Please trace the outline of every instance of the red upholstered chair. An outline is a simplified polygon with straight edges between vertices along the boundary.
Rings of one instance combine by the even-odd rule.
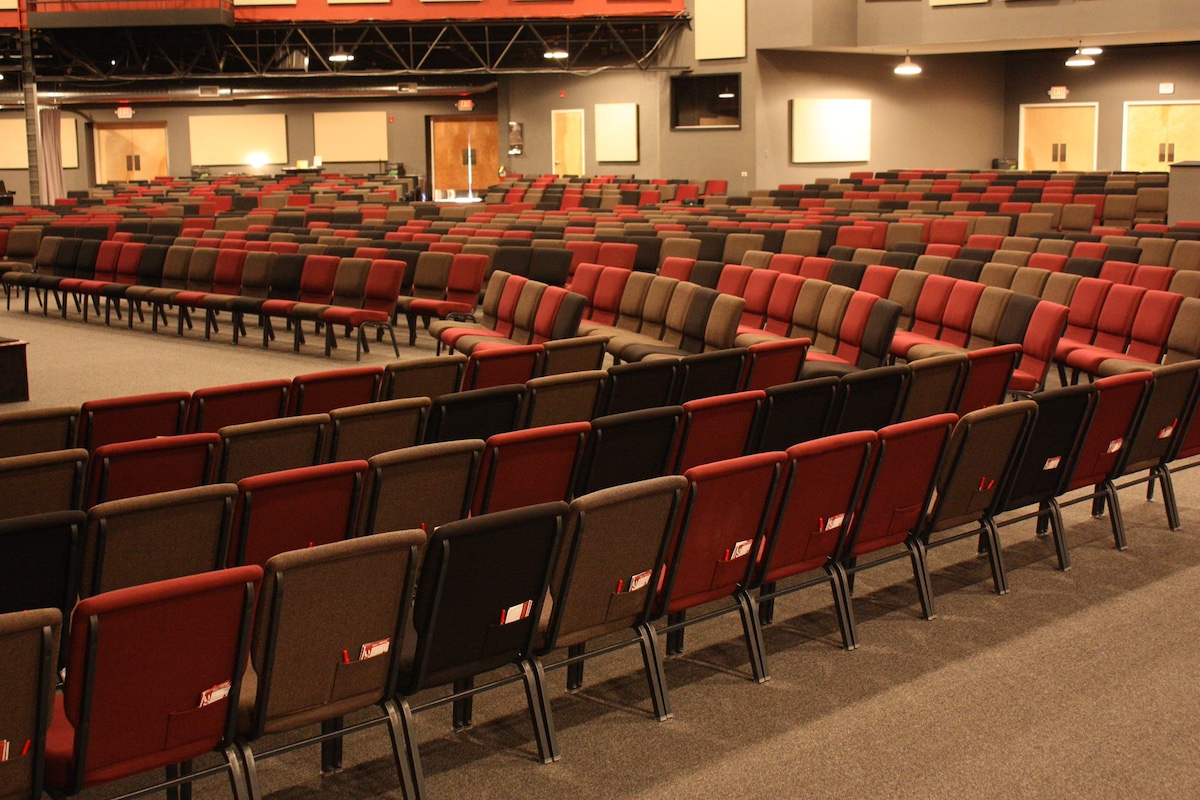
[[[895,267],[876,264],[866,265],[859,287],[860,291],[866,292],[886,299],[889,295],[899,269]]]
[[[933,274],[924,281],[915,307],[912,325],[908,331],[897,331],[893,337],[890,352],[898,358],[905,358],[912,346],[937,339],[942,327],[943,318],[946,312],[951,294],[960,281],[946,276]],[[984,286],[978,285],[980,295]]]
[[[742,591],[745,599],[758,614],[760,623],[770,623],[776,597],[823,583],[830,584],[844,648],[851,649],[857,647],[845,571],[835,559],[851,522],[877,438],[875,432],[859,431],[835,435],[792,446],[787,451],[787,462],[779,491],[778,511],[772,522],[752,577]],[[779,587],[777,583],[821,569],[821,576]],[[765,647],[761,656],[765,668]],[[764,648],[760,638],[756,645]]]
[[[66,678],[46,740],[46,786],[54,795],[74,795],[87,788],[164,767],[170,780],[191,760],[216,750],[225,755],[221,764],[186,774],[185,782],[226,771],[236,797],[246,796],[246,785],[232,745],[239,694],[246,662],[255,590],[263,572],[252,566],[189,576],[110,592],[82,600],[73,611]]]
[[[89,467],[89,474],[84,507],[89,508],[101,502],[203,485],[209,482],[216,448],[221,439],[217,433],[196,433],[104,445],[93,451]]]
[[[879,444],[870,469],[861,502],[837,559],[849,576],[851,590],[855,572],[905,557],[910,558],[924,618],[933,619],[933,608],[924,545],[916,535],[931,497],[956,416],[952,414],[942,414],[886,427],[878,432]],[[863,561],[866,557],[901,546],[904,551]]]
[[[481,463],[471,513],[475,515],[542,503],[569,500],[585,438],[591,429],[590,422],[571,422],[496,434],[488,439]]]
[[[288,396],[289,400],[288,416],[325,413],[336,408],[359,405],[372,402],[377,398],[384,368],[376,366],[350,368],[298,375],[293,378]]]
[[[1123,261],[1105,261],[1098,276],[1102,280],[1107,280],[1119,284],[1128,284],[1132,283],[1137,267],[1135,263]]]
[[[287,397],[291,382],[285,379],[263,381],[202,388],[192,393],[184,430],[189,433],[216,432],[225,426],[277,418],[285,415],[287,408]]]
[[[1075,373],[1098,374],[1102,362],[1114,358],[1156,365],[1162,358],[1166,350],[1168,337],[1183,299],[1182,295],[1167,291],[1151,290],[1144,294],[1129,328],[1128,339],[1123,348],[1093,346],[1073,349],[1066,357],[1066,363]]]
[[[406,268],[405,262],[391,259],[377,259],[372,261],[364,288],[361,304],[356,308],[333,306],[323,311],[322,318],[326,325],[326,357],[336,343],[334,332],[337,326],[344,326],[348,329],[356,330],[356,361],[361,359],[362,352],[370,350],[366,333],[369,329],[376,329],[381,338],[384,330],[388,332],[395,354],[399,357],[399,350],[390,320],[402,285]]]
[[[300,279],[299,295],[295,300],[269,299],[262,303],[260,310],[264,326],[264,346],[269,342],[272,318],[281,318],[290,319],[291,312],[298,304],[328,304],[332,296],[338,267],[340,260],[337,256],[315,255],[308,255],[304,261]],[[300,321],[294,321],[293,350],[298,353],[303,338]]]
[[[746,280],[744,289],[738,294],[746,301],[738,328],[750,330],[761,329],[766,319],[770,299],[780,274],[774,270],[762,269],[751,270]]]
[[[638,253],[638,249],[636,244],[625,242],[602,242],[598,249],[596,261],[604,266],[619,267],[632,270]]]
[[[967,352],[968,359],[967,374],[958,402],[957,412],[960,416],[973,411],[999,404],[1003,402],[1017,362],[1021,355],[1021,346],[1016,344],[1008,344],[974,350]]]
[[[476,307],[489,261],[487,256],[480,254],[466,254],[460,253],[455,255],[450,265],[447,279],[445,296],[441,299],[427,298],[414,298],[408,304],[405,311],[409,326],[409,345],[415,345],[417,317],[421,318],[427,327],[430,319],[434,317],[443,319],[454,313],[471,314]]]
[[[1143,264],[1138,266],[1134,273],[1132,280],[1133,285],[1145,287],[1150,290],[1165,290],[1169,288],[1176,271],[1171,267]]]
[[[695,265],[695,259],[671,256],[664,259],[660,266],[658,274],[663,277],[671,278],[677,280],[684,281],[688,280]]]
[[[601,276],[605,270],[604,266],[593,262],[582,262],[573,269],[567,288],[571,291],[586,297],[589,312],[594,303],[597,286]],[[594,242],[582,244],[596,244]],[[586,313],[585,318],[590,318]]]
[[[87,401],[81,405],[78,445],[90,451],[107,444],[174,435],[182,431],[190,395],[186,392],[164,392],[140,395]]]
[[[479,346],[473,350],[467,362],[463,377],[462,390],[482,389],[515,384],[523,384],[538,375],[538,365],[544,350],[542,345],[497,345],[490,347]]]
[[[814,256],[804,257],[798,273],[802,278],[811,279],[828,280],[830,272],[834,263],[834,259]]]
[[[681,473],[699,465],[741,456],[749,449],[751,436],[758,411],[766,397],[765,392],[757,390],[693,400],[683,404],[684,415],[674,472]]]
[[[238,481],[239,497],[234,513],[229,550],[230,565],[254,564],[263,565],[269,558],[283,552],[353,537],[357,520],[358,502],[368,465],[366,461],[344,461],[253,476]]]
[[[1093,416],[1070,478],[1065,482],[1062,494],[1087,487],[1096,487],[1084,496],[1063,502],[1055,498],[1048,501],[1055,509],[1091,499],[1093,515],[1099,515],[1107,502],[1113,534],[1118,549],[1126,549],[1123,525],[1115,492],[1110,479],[1124,457],[1123,450],[1132,440],[1144,403],[1152,388],[1153,376],[1151,372],[1134,372],[1099,379],[1094,382],[1096,397]]]
[[[928,242],[932,244],[943,244],[962,245],[966,239],[970,223],[967,219],[946,218],[934,220],[930,225]]]
[[[678,530],[668,545],[667,571],[655,616],[667,616],[667,653],[682,653],[684,627],[736,609],[740,614],[755,681],[767,680],[758,645],[757,618],[740,588],[752,578],[772,513],[777,484],[787,456],[774,452],[739,457],[697,466],[683,473],[688,482]],[[687,610],[730,597],[738,602],[688,621]]]
[[[1063,366],[1070,366],[1075,370],[1076,380],[1080,366],[1088,360],[1087,355],[1099,350],[1122,354],[1127,346],[1139,306],[1146,292],[1143,288],[1116,283],[1108,292],[1095,324],[1094,334],[1089,346],[1083,343],[1062,341],[1056,350],[1056,360]],[[1084,354],[1073,356],[1076,350],[1083,350]]]
[[[1030,318],[1022,344],[1022,354],[1010,380],[1009,390],[1013,392],[1034,392],[1042,387],[1068,318],[1069,309],[1065,306],[1042,300],[1036,306]]]
[[[605,267],[598,278],[587,318],[599,324],[614,325],[619,315],[622,296],[632,271],[613,267]]]
[[[797,381],[811,343],[808,338],[797,338],[760,342],[750,345],[747,349],[746,367],[742,390],[765,390],[771,387]]]

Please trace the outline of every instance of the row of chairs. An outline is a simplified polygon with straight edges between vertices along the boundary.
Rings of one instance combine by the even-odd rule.
[[[1128,468],[1179,449],[1183,428],[1159,438],[1150,410],[1166,411],[1168,395],[1196,393],[1196,364],[1187,369],[1106,379],[1092,386],[1069,387],[963,416],[941,415],[872,431],[826,437],[787,450],[735,458],[693,468],[682,476],[622,486],[580,498],[569,508],[560,503],[523,508],[440,525],[433,533],[415,590],[412,581],[421,533],[384,534],[287,553],[268,563],[252,655],[260,688],[255,713],[272,716],[260,686],[277,686],[279,716],[274,725],[259,718],[235,744],[232,703],[214,708],[202,752],[217,747],[226,753],[221,769],[250,769],[249,796],[255,797],[254,743],[260,735],[340,717],[352,709],[381,705],[388,723],[405,742],[395,750],[402,784],[417,797],[423,790],[410,715],[416,709],[454,703],[456,723],[470,723],[470,697],[494,684],[475,686],[473,676],[513,662],[528,691],[531,718],[543,761],[557,757],[542,656],[568,645],[569,686],[580,684],[584,658],[612,650],[586,651],[586,643],[599,635],[629,630],[628,644],[641,644],[657,717],[671,714],[655,637],[666,632],[669,653],[681,650],[683,628],[736,608],[741,613],[753,674],[763,680],[767,674],[761,629],[777,596],[817,582],[830,584],[846,646],[857,642],[850,601],[854,573],[895,557],[911,559],[925,617],[934,613],[924,549],[983,532],[997,590],[1007,587],[994,520],[996,512],[1037,502],[1049,487],[1111,480],[1118,461]],[[376,690],[354,681],[360,706],[338,691],[322,693],[338,701],[319,709],[288,704],[290,681],[332,685],[332,669],[273,667],[300,648],[266,644],[281,631],[311,643],[316,665],[334,654],[359,650],[359,659],[343,657],[341,663],[367,662],[387,651],[397,659],[406,631],[403,612],[413,591],[416,653],[411,667],[375,665]],[[216,586],[230,587],[226,614],[205,615],[214,622],[228,617],[247,645],[248,588],[258,577],[251,566],[126,591],[140,608],[188,583],[212,595]],[[96,671],[81,651],[103,647],[94,622],[105,607],[129,609],[115,593],[86,600],[75,609],[67,676],[96,691]],[[363,625],[377,608],[388,624],[349,637],[323,632],[345,616],[327,611],[338,602]],[[24,620],[37,634],[42,690],[54,636],[52,614]],[[63,786],[65,732],[51,729],[50,784]],[[1100,442],[1129,417],[1141,416],[1120,455]],[[455,694],[413,708],[409,697],[420,689],[457,681]],[[330,592],[319,564],[339,564],[345,585],[358,591]],[[280,573],[297,569],[288,598],[296,618],[283,617]],[[506,636],[487,636],[484,647],[461,648],[494,627],[497,607]],[[235,698],[244,656],[224,660]],[[728,602],[713,614],[688,617],[686,612],[724,597]],[[188,678],[211,687],[221,683],[203,666]],[[1083,409],[1081,426],[1063,424],[1068,408]],[[538,623],[546,596],[554,597],[553,612],[543,627]],[[469,593],[453,591],[455,575],[472,582]],[[157,767],[185,757],[176,751],[153,763]],[[442,598],[466,596],[480,603],[448,603]],[[819,570],[824,573],[813,581],[791,582]],[[345,735],[333,726],[319,740]],[[399,561],[371,555],[392,550]],[[553,555],[565,528],[562,555]],[[1048,469],[1047,452],[1060,454]],[[1042,435],[1059,431],[1053,444]],[[304,586],[323,586],[314,596]]]

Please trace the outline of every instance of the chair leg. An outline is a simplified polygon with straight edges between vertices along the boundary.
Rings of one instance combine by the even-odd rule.
[[[547,709],[541,702],[541,687],[539,683],[533,666],[528,659],[523,659],[520,663],[530,718],[534,730],[539,760],[546,765],[556,759],[555,750],[550,741],[553,734],[547,730]]]
[[[683,651],[684,641],[684,630],[682,627],[668,632],[666,649],[667,655],[681,655]],[[681,611],[668,615],[667,619],[668,625],[674,625],[684,622],[686,618],[686,612]]]
[[[1008,588],[999,540],[998,532],[994,522],[990,517],[985,517],[983,521],[984,531],[982,535],[986,543],[996,594],[1001,595],[1008,593]]]
[[[417,742],[415,735],[413,716],[411,708],[406,698],[400,697],[398,704],[398,715],[405,742],[405,759],[407,764],[408,780],[411,786],[404,785],[406,792],[411,787],[411,793],[406,800],[420,800],[426,793]]]
[[[328,774],[341,769],[343,760],[343,738],[338,738],[326,740],[321,743],[321,770],[323,774]],[[335,733],[343,728],[343,718],[339,717],[321,722],[321,734]]]
[[[1045,513],[1055,545],[1060,571],[1068,571],[1071,567],[1069,552],[1066,542],[1064,525],[1059,504],[1053,499],[1046,504],[1047,509]]]
[[[772,624],[774,619],[775,597],[770,597],[765,599],[761,599],[757,602],[760,624],[764,626]],[[769,594],[775,591],[776,584],[772,582],[762,586],[760,590],[760,594]]]
[[[393,700],[389,699],[384,704],[390,741],[404,800],[416,800],[424,790],[422,785],[419,789],[413,774],[420,776],[420,766],[415,744],[412,738],[412,716],[407,701],[403,701],[403,712]]]
[[[230,782],[234,800],[251,800],[246,775],[235,746],[231,744],[224,749],[224,754],[230,773]]]
[[[410,313],[406,312],[406,317],[408,325],[409,335],[409,346],[415,346],[417,333],[417,318],[415,313]]]
[[[568,691],[575,691],[582,687],[584,672],[584,661],[579,661],[567,665],[567,678],[566,687]],[[568,647],[568,657],[576,657],[583,656],[586,651],[586,643],[581,643]]]
[[[758,683],[763,683],[770,679],[766,664],[765,648],[757,610],[754,599],[748,591],[738,590],[734,596],[738,605],[754,680]]]
[[[165,768],[166,780],[176,780],[192,774],[191,761],[187,760],[177,764],[169,765]],[[168,800],[191,800],[191,782],[186,782],[169,788],[166,793]]]
[[[332,349],[337,346],[336,345],[335,337],[333,333],[333,326],[327,326],[326,329],[324,353],[325,357],[330,358]]]
[[[235,744],[243,766],[247,796],[251,800],[262,800],[262,792],[258,777],[254,755],[249,745],[245,742],[239,740]]]
[[[455,731],[463,730],[472,727],[473,709],[473,696],[467,696],[454,701],[452,705],[452,726]],[[471,690],[474,686],[474,677],[468,677],[455,682],[453,688],[455,693]]]
[[[673,715],[670,706],[663,663],[658,650],[657,635],[652,625],[647,622],[637,627],[640,646],[656,719],[661,722],[670,719]]]
[[[544,667],[540,659],[534,657],[531,663],[535,683],[536,699],[539,705],[549,756],[548,760],[543,758],[544,763],[559,760],[560,754],[547,689],[548,683]]]
[[[905,543],[909,552],[922,610],[922,617],[928,621],[936,618],[933,595],[927,566],[925,545],[918,539],[911,537]]]
[[[1148,495],[1152,493],[1156,478],[1161,485],[1164,505],[1167,516],[1169,528],[1173,531],[1180,530],[1181,522],[1172,478],[1169,470],[1165,464],[1156,466],[1152,471],[1148,485]]]
[[[846,586],[847,576],[843,567],[838,562],[831,562],[826,568],[830,581],[838,623],[843,642],[843,649],[848,650],[856,649],[859,645],[851,600]]]
[[[1124,550],[1128,547],[1123,522],[1123,517],[1120,507],[1119,500],[1113,481],[1105,481],[1100,488],[1103,494],[1099,499],[1102,503],[1107,501],[1115,544],[1118,550]]]

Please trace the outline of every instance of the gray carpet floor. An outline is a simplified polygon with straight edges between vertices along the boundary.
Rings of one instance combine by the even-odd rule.
[[[1050,540],[1036,538],[1029,521],[1002,530],[1011,594],[993,595],[987,565],[968,542],[938,549],[930,556],[938,618],[922,621],[906,561],[861,574],[854,599],[862,647],[842,652],[828,591],[813,588],[782,600],[766,635],[770,681],[753,684],[736,614],[689,629],[686,653],[665,664],[675,718],[660,724],[653,719],[636,648],[588,662],[585,687],[568,695],[562,671],[550,673],[562,759],[553,765],[539,765],[519,684],[477,697],[474,727],[455,734],[445,707],[418,715],[417,724],[429,798],[690,798],[694,797],[1081,798],[1179,798],[1200,796],[1200,536],[1200,469],[1176,476],[1184,529],[1169,532],[1160,501],[1147,502],[1140,487],[1121,492],[1130,549],[1115,551],[1107,519],[1090,519],[1085,503],[1065,510],[1073,569],[1059,573]],[[268,352],[249,342],[233,348],[226,333],[207,344],[196,331],[184,337],[31,316],[0,311],[0,334],[28,340],[32,401],[4,408],[44,406],[102,397],[293,375],[353,364],[353,350],[344,346],[328,361],[312,343],[298,356],[282,341]],[[386,730],[378,726],[346,740],[344,770],[321,777],[315,748],[260,762],[261,783],[268,800],[400,798]],[[228,798],[228,784],[213,778],[197,784],[197,798]],[[364,364],[394,359],[389,347],[374,347]],[[415,351],[402,346],[404,356],[432,354],[427,340]],[[88,797],[112,796],[111,786],[88,792]]]

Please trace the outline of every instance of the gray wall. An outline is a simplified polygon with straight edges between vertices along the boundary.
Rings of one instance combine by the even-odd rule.
[[[384,110],[395,120],[388,125],[388,161],[403,162],[408,173],[425,175],[426,171],[426,117],[434,115],[468,115],[455,109],[456,97],[406,99],[291,102],[228,102],[217,104],[135,105],[135,122],[165,122],[167,126],[169,172],[174,175],[187,176],[191,169],[188,117],[196,115],[232,115],[254,113],[287,113],[289,163],[311,159],[314,154],[313,112],[336,110]],[[94,107],[80,107],[77,112],[81,169],[64,170],[64,180],[67,190],[86,189],[94,175],[91,165],[93,152],[89,121],[104,123],[116,122],[112,103]],[[28,174],[19,170],[0,170],[0,180],[17,193],[17,204],[29,202]],[[379,171],[380,162],[326,163],[327,168],[352,174]],[[472,115],[496,115],[496,92],[475,95],[476,107]],[[213,174],[253,172],[249,167],[231,166],[210,169]],[[267,175],[278,171],[278,166],[269,165],[257,171]]]
[[[536,175],[553,173],[551,114],[554,110],[584,109],[585,173],[590,174],[633,174],[638,177],[653,178],[663,175],[660,148],[662,109],[660,101],[666,92],[667,75],[658,71],[622,70],[586,77],[565,74],[516,75],[502,79],[499,94],[499,123],[501,130],[501,162],[509,172]],[[596,162],[595,104],[633,101],[639,108],[639,158],[638,162]],[[507,125],[509,121],[523,123],[525,152],[519,156],[507,156]]]
[[[1003,59],[998,55],[921,57],[924,73],[907,79],[893,74],[896,57],[774,51],[760,53],[762,115],[758,157],[758,186],[766,188],[785,183],[811,183],[815,178],[845,176],[851,171],[905,168],[986,168],[1003,153],[1004,107]],[[788,102],[792,98],[822,98],[871,99],[872,103],[871,161],[867,162],[828,164],[790,164]]]
[[[1010,54],[1006,58],[1005,126],[1004,151],[1014,157],[1018,153],[1020,104],[1050,103],[1047,94],[1051,86],[1061,85],[1069,88],[1068,102],[1098,102],[1098,132],[1097,169],[1116,170],[1121,168],[1124,103],[1128,101],[1200,101],[1200,45],[1110,49],[1096,58],[1096,65],[1089,68],[1069,68],[1064,65],[1065,57],[1062,52],[1049,52]],[[1174,82],[1176,91],[1171,95],[1160,95],[1157,90],[1161,82]]]

